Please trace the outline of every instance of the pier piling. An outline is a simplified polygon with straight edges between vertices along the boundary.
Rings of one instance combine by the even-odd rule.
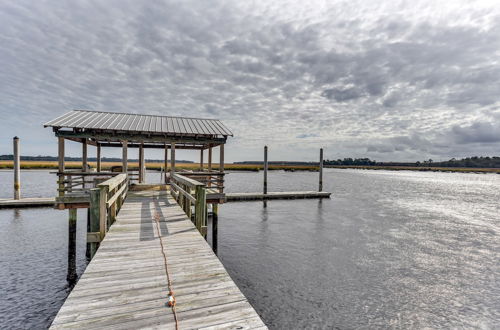
[[[266,145],[264,148],[264,172],[263,193],[266,194],[267,194],[267,183],[268,165],[268,148]]]
[[[76,267],[76,241],[77,219],[77,209],[72,207],[69,211],[69,219],[68,226],[69,224],[68,237],[68,255],[67,276],[67,280],[70,285],[75,283],[77,278]]]
[[[13,149],[14,181],[14,199],[18,201],[21,197],[20,186],[20,162],[19,143],[19,139],[16,135],[13,139]]]
[[[213,251],[217,256],[218,238],[218,204],[213,203],[215,204],[212,204],[212,247]]]
[[[319,187],[318,191],[321,192],[323,189],[323,148],[321,148],[320,151],[319,172]]]

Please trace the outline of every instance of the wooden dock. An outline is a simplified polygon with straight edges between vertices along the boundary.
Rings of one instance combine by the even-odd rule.
[[[0,199],[0,208],[16,208],[37,207],[50,207],[54,206],[55,202],[55,197],[48,198],[22,198],[18,200],[12,199]]]
[[[177,316],[180,329],[198,329],[202,328],[219,329],[266,329],[266,326],[230,277],[217,257],[178,204],[166,191],[130,191],[115,221],[110,228],[95,255],[57,315],[50,329],[72,328],[125,329],[152,328],[175,329],[173,310],[167,306],[168,287],[162,250],[154,216],[158,214],[160,219],[159,226],[175,295]]]
[[[330,198],[331,194],[330,192],[306,191],[297,191],[293,192],[269,192],[265,194],[261,193],[226,193],[226,202],[241,201],[269,200],[286,199],[300,199],[323,198]]]

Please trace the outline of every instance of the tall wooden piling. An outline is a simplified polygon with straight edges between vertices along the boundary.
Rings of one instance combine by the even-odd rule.
[[[320,151],[319,169],[319,187],[318,191],[320,191],[320,193],[323,189],[323,148],[321,148]]]
[[[267,184],[268,166],[268,148],[266,145],[264,148],[264,172],[263,193],[266,194],[267,194]]]
[[[14,199],[18,200],[21,198],[20,183],[20,156],[19,143],[19,139],[16,135],[13,139],[13,156],[14,178]]]
[[[69,221],[68,226],[69,224],[68,237],[68,255],[67,276],[67,280],[70,284],[74,284],[77,278],[76,267],[76,240],[77,218],[77,208],[69,208]]]

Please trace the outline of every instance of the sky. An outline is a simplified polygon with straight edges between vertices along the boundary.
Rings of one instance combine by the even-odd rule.
[[[264,145],[269,145],[269,160],[318,160],[319,148],[325,148],[325,158],[367,157],[381,161],[438,160],[477,155],[500,156],[500,1],[310,1],[138,1],[42,1],[0,1],[0,154],[12,154],[12,136],[20,136],[23,155],[56,155],[57,143],[51,130],[43,127],[44,123],[72,109],[81,109],[221,119],[234,133],[225,149],[226,161],[260,160]],[[79,156],[80,146],[69,142],[67,148],[69,156]],[[179,152],[178,158],[196,160],[199,152]],[[104,150],[103,156],[120,156],[120,150]],[[159,158],[155,151],[147,151],[146,158]]]

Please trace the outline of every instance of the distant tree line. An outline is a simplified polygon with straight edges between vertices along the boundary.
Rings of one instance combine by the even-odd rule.
[[[332,160],[325,160],[324,163],[326,165],[361,165],[359,166],[365,165],[363,166],[372,165],[377,165],[376,161],[372,160],[368,158],[358,158],[352,159],[354,158],[346,158],[342,159]]]
[[[22,161],[58,161],[58,157],[50,156],[20,156]],[[120,158],[106,157],[102,157],[101,160],[103,162],[120,162],[123,160]],[[0,155],[0,161],[13,160],[13,154],[7,155]],[[65,161],[82,161],[82,157],[65,157]],[[165,160],[148,159],[144,160],[149,163],[163,163]],[[183,160],[176,160],[176,162],[183,163],[193,163],[193,161]],[[88,160],[93,162],[98,160],[94,157],[89,157]],[[128,161],[133,162],[138,162],[138,159],[128,159]]]
[[[335,160],[326,160],[324,165],[340,165],[349,166],[353,165],[364,166],[394,166],[435,167],[455,167],[478,168],[500,168],[500,157],[481,157],[475,156],[459,159],[453,158],[447,161],[436,162],[431,159],[414,162],[378,162],[374,160],[370,160],[369,158],[347,158]]]

